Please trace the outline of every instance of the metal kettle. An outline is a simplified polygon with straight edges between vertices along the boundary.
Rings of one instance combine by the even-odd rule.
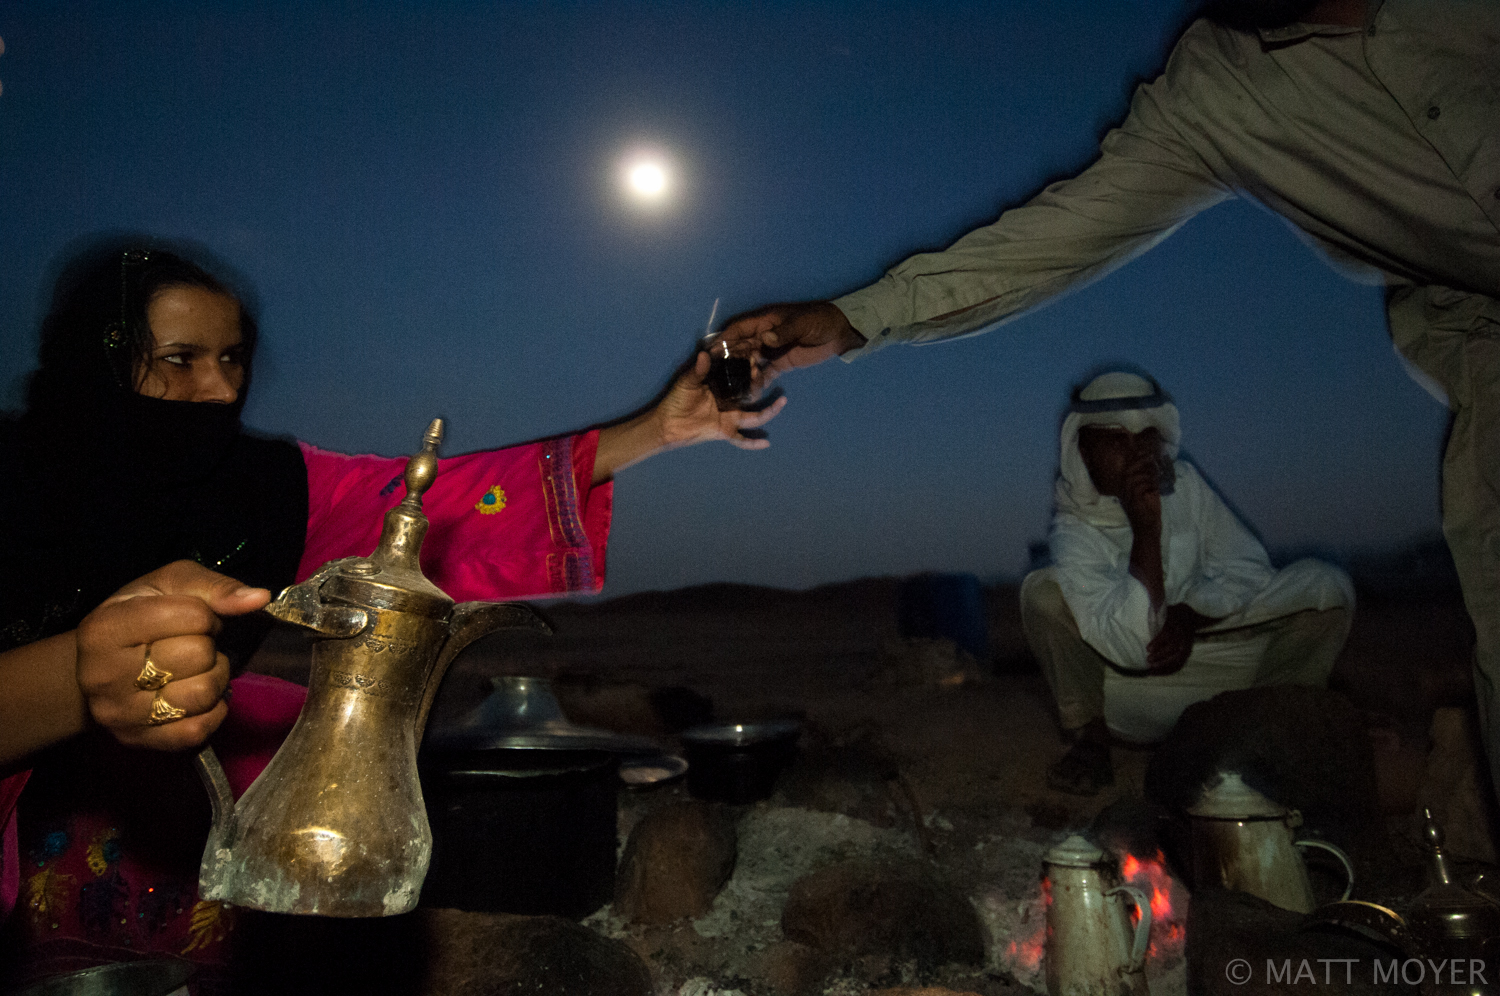
[[[1116,863],[1083,838],[1074,834],[1043,856],[1045,893],[1047,897],[1045,955],[1047,991],[1053,996],[1150,996],[1144,968],[1152,921],[1150,902],[1140,889],[1121,883]],[[1139,919],[1132,931],[1124,900],[1127,896],[1137,908]]]
[[[1194,880],[1196,884],[1217,883],[1231,890],[1250,893],[1279,907],[1302,913],[1311,913],[1317,904],[1307,872],[1297,848],[1316,848],[1332,854],[1341,864],[1348,880],[1341,901],[1348,899],[1355,875],[1348,855],[1335,845],[1319,840],[1293,840],[1292,830],[1302,824],[1301,813],[1273,801],[1244,783],[1239,774],[1222,772],[1207,784],[1197,803],[1186,811],[1191,819]]]
[[[529,607],[516,603],[468,602],[457,605],[422,574],[418,557],[428,525],[421,498],[436,476],[443,421],[435,418],[426,431],[422,450],[408,461],[405,472],[406,496],[385,517],[380,540],[372,555],[329,562],[307,580],[284,590],[265,610],[278,619],[311,630],[315,637],[308,697],[296,723],[271,762],[236,803],[211,747],[199,753],[199,769],[212,800],[213,822],[200,869],[200,896],[264,911],[344,917],[390,916],[414,908],[430,861],[432,843],[415,758],[430,707],[448,666],[461,650],[483,635],[505,628],[549,628]]]

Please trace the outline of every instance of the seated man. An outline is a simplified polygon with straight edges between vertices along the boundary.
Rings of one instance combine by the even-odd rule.
[[[1060,469],[1050,544],[1054,566],[1028,574],[1020,590],[1023,628],[1057,703],[1063,728],[1075,737],[1072,748],[1048,772],[1052,788],[1089,796],[1114,781],[1109,752],[1110,734],[1135,742],[1155,742],[1167,735],[1186,706],[1226,690],[1277,684],[1324,686],[1353,621],[1354,587],[1345,572],[1317,560],[1301,560],[1279,571],[1271,566],[1265,549],[1189,463],[1176,459],[1180,435],[1177,409],[1153,380],[1133,373],[1113,370],[1076,390],[1061,431]]]

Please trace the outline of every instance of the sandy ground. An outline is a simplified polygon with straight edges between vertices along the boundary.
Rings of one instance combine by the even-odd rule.
[[[850,850],[920,856],[966,889],[991,934],[985,967],[916,980],[901,966],[883,966],[880,984],[936,982],[987,994],[1039,987],[1033,947],[1039,927],[1036,879],[1041,854],[1067,830],[1084,828],[1110,803],[1141,796],[1148,751],[1116,749],[1116,786],[1090,799],[1054,793],[1045,786],[1045,769],[1063,750],[1047,690],[1024,648],[1014,587],[988,589],[991,660],[977,666],[945,645],[914,645],[897,638],[895,579],[872,579],[798,593],[725,585],[545,607],[556,635],[500,634],[473,647],[452,667],[433,712],[434,725],[470,709],[487,693],[487,677],[501,673],[552,677],[573,721],[637,732],[667,733],[645,698],[649,689],[684,687],[710,700],[716,717],[726,721],[792,711],[806,718],[801,758],[771,799],[741,813],[740,866],[711,915],[671,936],[624,925],[607,908],[588,922],[597,929],[630,942],[648,959],[664,993],[765,992],[756,973],[779,941],[775,909],[793,877]],[[1414,806],[1433,708],[1467,700],[1470,630],[1455,596],[1386,596],[1364,600],[1333,681],[1373,717],[1396,807]],[[305,681],[306,655],[296,634],[276,633],[252,664],[253,669]],[[622,796],[622,836],[646,808],[685,794],[680,784]],[[1180,992],[1180,948],[1163,935],[1153,992]],[[798,842],[771,861],[761,850],[778,840]],[[853,978],[822,992],[864,992]],[[1179,921],[1186,893],[1174,892]],[[727,930],[726,919],[755,926]]]

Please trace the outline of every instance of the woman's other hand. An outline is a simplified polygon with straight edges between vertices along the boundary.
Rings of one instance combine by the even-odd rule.
[[[268,590],[249,587],[188,560],[165,566],[122,588],[83,619],[77,630],[77,683],[90,716],[124,744],[168,751],[195,747],[207,739],[228,713],[223,698],[230,676],[228,660],[215,646],[221,616],[240,615],[263,607],[271,599]],[[157,692],[137,687],[148,656],[157,670],[171,673],[171,680]],[[154,726],[150,722],[154,698],[159,694],[171,706],[186,714]]]
[[[635,416],[600,430],[593,480],[598,485],[620,470],[662,451],[723,439],[742,450],[766,449],[771,443],[765,438],[744,435],[744,431],[758,429],[775,417],[786,405],[784,395],[759,411],[732,409],[720,411],[717,400],[706,383],[710,360],[708,353],[699,351],[693,364],[678,375],[660,402]]]

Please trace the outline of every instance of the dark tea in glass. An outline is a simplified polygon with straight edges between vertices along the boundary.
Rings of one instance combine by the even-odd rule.
[[[709,349],[711,360],[706,382],[710,389],[721,402],[737,402],[747,397],[751,389],[752,368],[750,358],[730,355],[727,343],[721,340]]]

